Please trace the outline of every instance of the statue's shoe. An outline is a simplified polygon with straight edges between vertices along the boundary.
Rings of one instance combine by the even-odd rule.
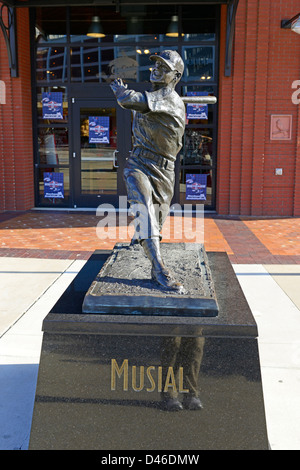
[[[165,268],[161,269],[156,269],[152,268],[151,274],[152,278],[152,280],[156,283],[164,290],[173,291],[180,294],[185,294],[186,292],[183,286],[180,282],[175,279],[168,269]]]

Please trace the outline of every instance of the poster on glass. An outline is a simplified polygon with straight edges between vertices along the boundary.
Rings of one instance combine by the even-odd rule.
[[[64,198],[64,177],[63,173],[48,172],[44,172],[44,198],[56,199],[59,198]]]
[[[63,119],[63,101],[62,92],[43,92],[42,95],[42,113],[43,119]]]
[[[187,120],[192,119],[196,119],[207,120],[208,118],[208,105],[206,104],[192,103],[187,103],[186,110],[186,116]],[[188,91],[187,96],[206,96],[209,94],[206,92],[189,92]]]
[[[109,116],[95,116],[91,117],[90,115],[89,120],[89,143],[93,143],[108,144],[110,143],[109,126]]]
[[[205,201],[207,197],[207,174],[187,174],[186,177],[186,200],[201,200]]]

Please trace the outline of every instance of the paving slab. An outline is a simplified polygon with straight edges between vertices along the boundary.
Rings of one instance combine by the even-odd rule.
[[[59,269],[68,268],[55,276],[57,278],[48,277],[48,286],[18,320],[13,317],[15,322],[3,335],[0,340],[0,450],[24,450],[28,449],[35,393],[42,339],[42,323],[44,318],[86,262],[78,260],[52,265],[53,275]],[[28,286],[30,276],[27,270],[23,275]],[[32,279],[36,280],[36,272],[32,272]],[[39,268],[34,261],[31,267]],[[41,275],[46,274],[41,270]],[[47,286],[45,281],[43,287]]]
[[[272,277],[294,303],[300,311],[300,265],[264,265],[265,269],[270,273]]]
[[[263,265],[235,265],[235,271],[258,326],[258,339],[265,407],[269,441],[272,450],[300,450],[300,409],[299,405],[300,383],[300,310]],[[283,268],[283,272],[288,272],[289,267]]]
[[[300,450],[300,434],[299,430],[300,416],[299,398],[300,390],[300,371],[291,373],[290,368],[267,367],[263,367],[263,386],[265,398],[265,405],[267,420],[268,434],[271,450],[275,451],[294,450]]]
[[[1,287],[0,294],[0,337],[13,324],[21,317],[24,313],[71,264],[73,260],[51,260],[28,258],[20,258],[0,257],[0,283]]]

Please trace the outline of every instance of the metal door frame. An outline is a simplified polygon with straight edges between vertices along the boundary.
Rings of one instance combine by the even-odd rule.
[[[72,135],[70,152],[71,156],[70,160],[71,190],[73,203],[73,208],[86,207],[96,208],[101,204],[112,204],[117,210],[119,196],[126,195],[126,190],[123,178],[123,170],[131,148],[131,117],[130,112],[123,109],[118,105],[115,99],[105,98],[81,98],[72,97]],[[89,107],[94,108],[105,107],[116,108],[117,132],[117,156],[118,160],[117,177],[117,191],[115,195],[107,195],[99,193],[99,195],[81,195],[81,186],[80,135],[79,131],[80,127],[80,109],[84,107]]]

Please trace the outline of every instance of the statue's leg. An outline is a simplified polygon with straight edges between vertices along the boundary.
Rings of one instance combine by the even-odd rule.
[[[138,163],[129,161],[125,169],[124,174],[129,202],[135,217],[135,233],[134,238],[142,245],[144,250],[152,265],[152,277],[155,282],[159,284],[162,288],[176,291],[180,293],[184,293],[183,286],[176,280],[165,266],[162,259],[160,248],[160,230],[168,212],[173,189],[173,181],[168,179],[168,175],[163,174],[158,168],[153,168],[148,172],[146,167],[140,168]],[[164,209],[162,214],[156,209],[160,207]],[[173,177],[171,172],[170,177]]]
[[[161,232],[166,219],[169,214],[171,201],[173,196],[174,190],[174,182],[175,176],[173,170],[163,170],[158,168],[157,173],[151,174],[152,198],[153,204],[155,205],[157,222],[159,227],[159,231]]]
[[[160,242],[159,237],[153,237],[155,238],[145,239],[140,242],[146,254],[152,265],[152,270],[151,272],[152,278],[158,285],[164,289],[175,291],[182,294],[185,293],[184,287],[180,282],[175,279],[171,273],[166,267],[162,259],[160,248]]]
[[[126,171],[126,182],[128,198],[130,205],[130,212],[134,217],[135,233],[133,238],[139,241],[154,237],[159,237],[160,229],[152,199],[152,187],[150,182],[148,176],[138,169],[131,169]]]

